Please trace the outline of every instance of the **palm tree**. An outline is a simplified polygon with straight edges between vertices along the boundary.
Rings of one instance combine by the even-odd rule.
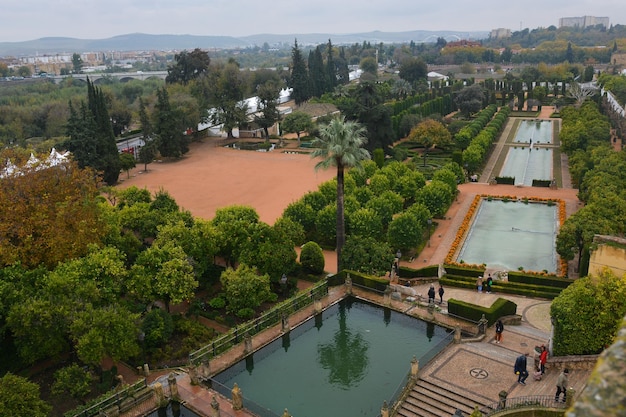
[[[356,122],[348,121],[342,116],[332,119],[329,124],[320,128],[319,137],[315,141],[317,148],[312,154],[312,158],[321,157],[321,161],[315,165],[315,169],[326,168],[333,166],[337,168],[337,228],[336,232],[337,272],[341,272],[341,253],[345,240],[344,199],[344,170],[353,167],[360,168],[362,160],[370,159],[370,153],[362,147],[368,142],[365,136],[366,129]]]

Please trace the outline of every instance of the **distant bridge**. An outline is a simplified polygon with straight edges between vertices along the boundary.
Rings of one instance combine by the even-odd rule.
[[[164,80],[169,72],[167,71],[151,71],[147,72],[138,71],[134,72],[112,73],[88,73],[52,76],[48,78],[53,79],[56,84],[67,78],[72,78],[78,80],[86,81],[88,77],[94,84],[97,84],[103,80],[108,79],[115,78],[122,82],[126,82],[132,79],[144,81],[150,78],[156,78]]]

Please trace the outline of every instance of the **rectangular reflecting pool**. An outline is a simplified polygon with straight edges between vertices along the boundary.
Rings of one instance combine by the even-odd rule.
[[[529,143],[531,142],[535,144],[539,143],[544,144],[552,143],[552,131],[553,133],[552,121],[548,120],[521,120],[515,135],[514,142]]]
[[[213,379],[231,389],[237,383],[244,397],[280,416],[286,407],[291,415],[302,417],[338,417],[353,416],[374,417],[379,415],[383,402],[392,398],[409,372],[411,360],[415,355],[423,363],[429,360],[451,341],[448,330],[406,315],[352,298],[347,298],[278,339],[217,376]]]
[[[557,270],[557,256],[555,242],[558,224],[558,206],[545,204],[495,200],[489,201],[483,198],[456,261],[474,264],[486,263],[488,267],[501,267],[508,270],[516,270],[520,267],[528,271],[546,271],[554,274]]]
[[[533,184],[533,180],[551,180],[553,177],[553,149],[537,147],[524,147],[520,148],[509,148],[507,154],[502,170],[500,172],[500,177],[515,177],[515,184],[530,186]]]

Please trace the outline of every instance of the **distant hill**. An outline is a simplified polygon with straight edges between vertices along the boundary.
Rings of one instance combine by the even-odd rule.
[[[378,31],[352,34],[331,34],[325,33],[276,35],[278,34],[261,34],[242,37],[220,36],[164,35],[153,35],[140,33],[121,35],[105,39],[81,39],[61,37],[51,37],[28,41],[18,42],[0,42],[0,56],[25,56],[64,53],[74,53],[107,51],[178,50],[199,48],[204,49],[218,48],[223,49],[244,48],[254,46],[261,46],[266,42],[270,45],[292,44],[296,38],[300,45],[320,44],[327,42],[329,38],[334,45],[360,43],[366,41],[372,43],[400,43],[413,41],[417,43],[435,42],[438,37],[442,37],[449,41],[464,39],[483,39],[488,37],[489,32],[429,31],[418,30],[405,32],[382,32]]]

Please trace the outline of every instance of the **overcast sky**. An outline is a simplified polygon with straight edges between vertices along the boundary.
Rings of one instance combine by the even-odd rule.
[[[559,17],[587,16],[610,17],[610,24],[626,24],[626,6],[624,0],[528,0],[524,1],[480,0],[287,0],[0,0],[0,42],[12,42],[30,40],[46,37],[68,37],[86,39],[100,39],[131,33],[241,36],[266,33],[277,34],[294,34],[317,33],[342,34],[379,30],[389,32],[425,30],[484,31],[502,27],[512,29],[558,26]]]

